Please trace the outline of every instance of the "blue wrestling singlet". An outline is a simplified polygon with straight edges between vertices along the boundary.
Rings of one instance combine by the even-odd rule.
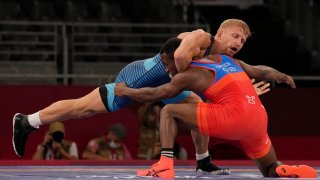
[[[157,87],[164,84],[169,82],[171,79],[166,72],[165,67],[161,60],[160,54],[154,55],[154,57],[142,60],[135,61],[129,64],[120,71],[116,78],[115,82],[110,84],[106,84],[100,87],[99,90],[102,100],[106,108],[109,112],[113,112],[121,109],[125,107],[129,104],[135,100],[127,97],[119,97],[114,95],[115,83],[118,83],[122,82],[126,82],[129,87],[134,88],[153,87]],[[184,91],[174,98],[166,99],[162,100],[163,103],[168,104],[176,103],[180,102],[189,96],[191,92],[189,91]],[[214,41],[214,36],[211,36],[211,42],[210,46],[206,50],[204,56],[209,55]]]
[[[109,112],[113,112],[121,109],[125,107],[133,101],[131,98],[125,97],[119,97],[114,95],[115,83],[127,82],[128,87],[134,88],[153,87],[157,87],[166,83],[170,82],[171,79],[166,72],[165,67],[162,62],[159,53],[155,56],[147,59],[135,61],[129,64],[120,71],[116,78],[114,83],[106,84],[99,88],[100,94],[103,102]],[[185,91],[174,98],[163,100],[163,102],[167,104],[172,103],[176,103],[181,101],[190,95],[191,91]]]

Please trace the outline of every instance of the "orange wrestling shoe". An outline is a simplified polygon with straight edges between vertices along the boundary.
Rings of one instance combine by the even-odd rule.
[[[277,174],[281,177],[285,177],[302,178],[317,178],[317,173],[315,169],[309,166],[305,165],[291,165],[293,166],[285,165],[279,165],[276,169]]]
[[[174,172],[173,163],[173,159],[162,156],[161,155],[160,161],[152,165],[150,169],[146,170],[142,170],[137,172],[137,176],[150,176],[164,178],[174,178]]]

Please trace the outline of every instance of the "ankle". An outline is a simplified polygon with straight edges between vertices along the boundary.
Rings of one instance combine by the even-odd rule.
[[[28,121],[31,126],[38,129],[41,124],[42,126],[42,123],[40,119],[39,111],[33,114],[29,115],[28,116]]]
[[[161,148],[161,157],[165,157],[173,159],[174,155],[173,150],[174,152],[173,148]]]
[[[268,166],[270,167],[267,168],[268,176],[269,177],[279,177],[278,172],[277,174],[276,169],[279,165],[283,164],[281,162],[277,161],[275,162]]]
[[[210,156],[208,151],[202,154],[196,154],[196,160],[201,160],[206,158]]]
[[[197,164],[200,165],[206,165],[211,163],[211,159],[210,155],[202,159],[198,160],[197,159]]]

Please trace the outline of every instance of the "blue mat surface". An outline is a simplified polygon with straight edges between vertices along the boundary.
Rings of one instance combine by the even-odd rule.
[[[2,166],[0,169],[0,180],[44,180],[71,180],[75,179],[79,180],[86,179],[100,180],[113,179],[158,179],[160,178],[146,177],[139,177],[135,176],[137,169],[143,169],[148,168],[148,166]],[[252,166],[241,166],[229,167],[231,170],[231,175],[216,175],[200,174],[196,174],[194,167],[190,166],[175,166],[175,179],[192,179],[196,180],[217,179],[275,179],[273,178],[263,178],[257,168]],[[319,177],[320,168],[316,167]],[[287,179],[286,177],[281,179]]]

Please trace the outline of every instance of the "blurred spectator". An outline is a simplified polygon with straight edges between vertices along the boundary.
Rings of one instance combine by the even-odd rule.
[[[82,157],[82,158],[86,159],[97,160],[122,160],[126,159],[127,160],[132,159],[131,155],[127,148],[123,142],[123,140],[126,136],[127,132],[126,128],[121,124],[115,124],[108,128],[107,130],[104,134],[103,136],[90,140],[85,151],[83,152]]]
[[[157,146],[154,145],[159,142],[159,133],[158,126],[159,128],[160,111],[162,106],[163,105],[159,103],[157,104],[153,104],[147,103],[143,105],[138,109],[138,116],[140,124],[139,133],[139,138],[137,156],[138,159],[151,159],[150,154],[150,150],[157,152],[158,152]],[[149,154],[149,157],[147,157],[147,154]]]
[[[164,105],[160,102],[156,103],[151,103],[153,104],[147,103],[145,104],[138,109],[138,117],[140,122],[139,137],[139,142],[137,156],[138,159],[148,159],[146,160],[155,159],[159,159],[161,149],[159,133],[159,127],[160,113],[162,106]],[[174,144],[174,154],[175,158],[180,159],[187,159],[187,151],[176,142]]]
[[[78,159],[78,152],[77,147],[75,142],[72,142],[65,139],[65,128],[62,122],[55,122],[49,125],[49,131],[45,133],[44,139],[42,143],[38,145],[37,149],[32,158],[34,160],[49,160],[68,159]]]

